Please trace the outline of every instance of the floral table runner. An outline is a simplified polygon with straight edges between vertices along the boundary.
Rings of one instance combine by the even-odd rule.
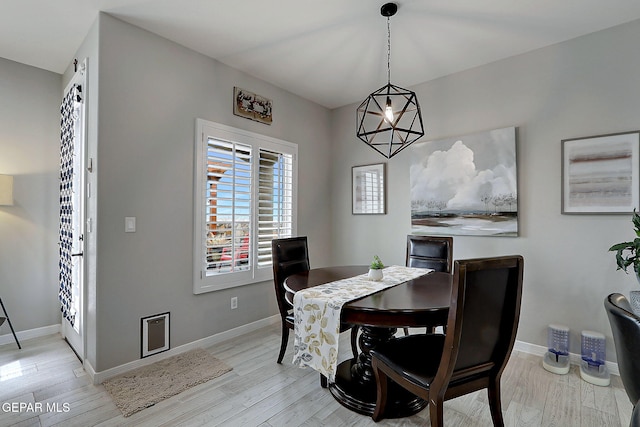
[[[335,379],[338,351],[338,339],[340,328],[340,315],[342,306],[348,302],[374,293],[429,273],[432,269],[415,268],[400,266],[391,266],[383,269],[383,279],[378,281],[369,280],[367,274],[357,276],[328,283],[296,292],[293,299],[295,321],[294,330],[294,353],[293,364],[302,367],[311,367],[327,377],[332,383]]]

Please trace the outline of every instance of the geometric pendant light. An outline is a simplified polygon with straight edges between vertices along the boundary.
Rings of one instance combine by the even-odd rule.
[[[370,94],[360,105],[357,109],[357,137],[385,157],[390,158],[423,136],[424,130],[419,104],[415,93],[390,83],[390,27],[389,18],[397,13],[397,5],[393,3],[387,3],[381,7],[381,15],[387,17],[388,42],[387,57],[387,73],[388,81],[386,85]]]

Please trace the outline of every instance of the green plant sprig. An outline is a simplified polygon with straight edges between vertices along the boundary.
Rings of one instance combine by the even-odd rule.
[[[632,223],[634,224],[634,230],[636,237],[633,241],[617,243],[609,248],[609,251],[613,251],[616,252],[616,256],[617,270],[622,270],[628,273],[627,268],[632,265],[634,270],[637,274],[640,270],[640,217],[634,208],[632,219]]]
[[[370,265],[370,268],[373,269],[383,269],[384,267],[383,263],[377,255],[374,255],[374,258]]]

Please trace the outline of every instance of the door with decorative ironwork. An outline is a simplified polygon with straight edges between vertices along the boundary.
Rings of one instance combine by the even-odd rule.
[[[67,87],[61,106],[60,190],[59,265],[59,297],[62,315],[62,335],[82,361],[84,357],[83,301],[85,277],[84,241],[86,172],[85,167],[86,136],[85,127],[86,106],[85,99],[85,82],[86,64],[82,64]]]

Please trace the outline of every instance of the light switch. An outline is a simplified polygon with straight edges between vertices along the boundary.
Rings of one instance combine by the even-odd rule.
[[[125,232],[130,233],[135,232],[136,230],[136,217],[125,217]]]

